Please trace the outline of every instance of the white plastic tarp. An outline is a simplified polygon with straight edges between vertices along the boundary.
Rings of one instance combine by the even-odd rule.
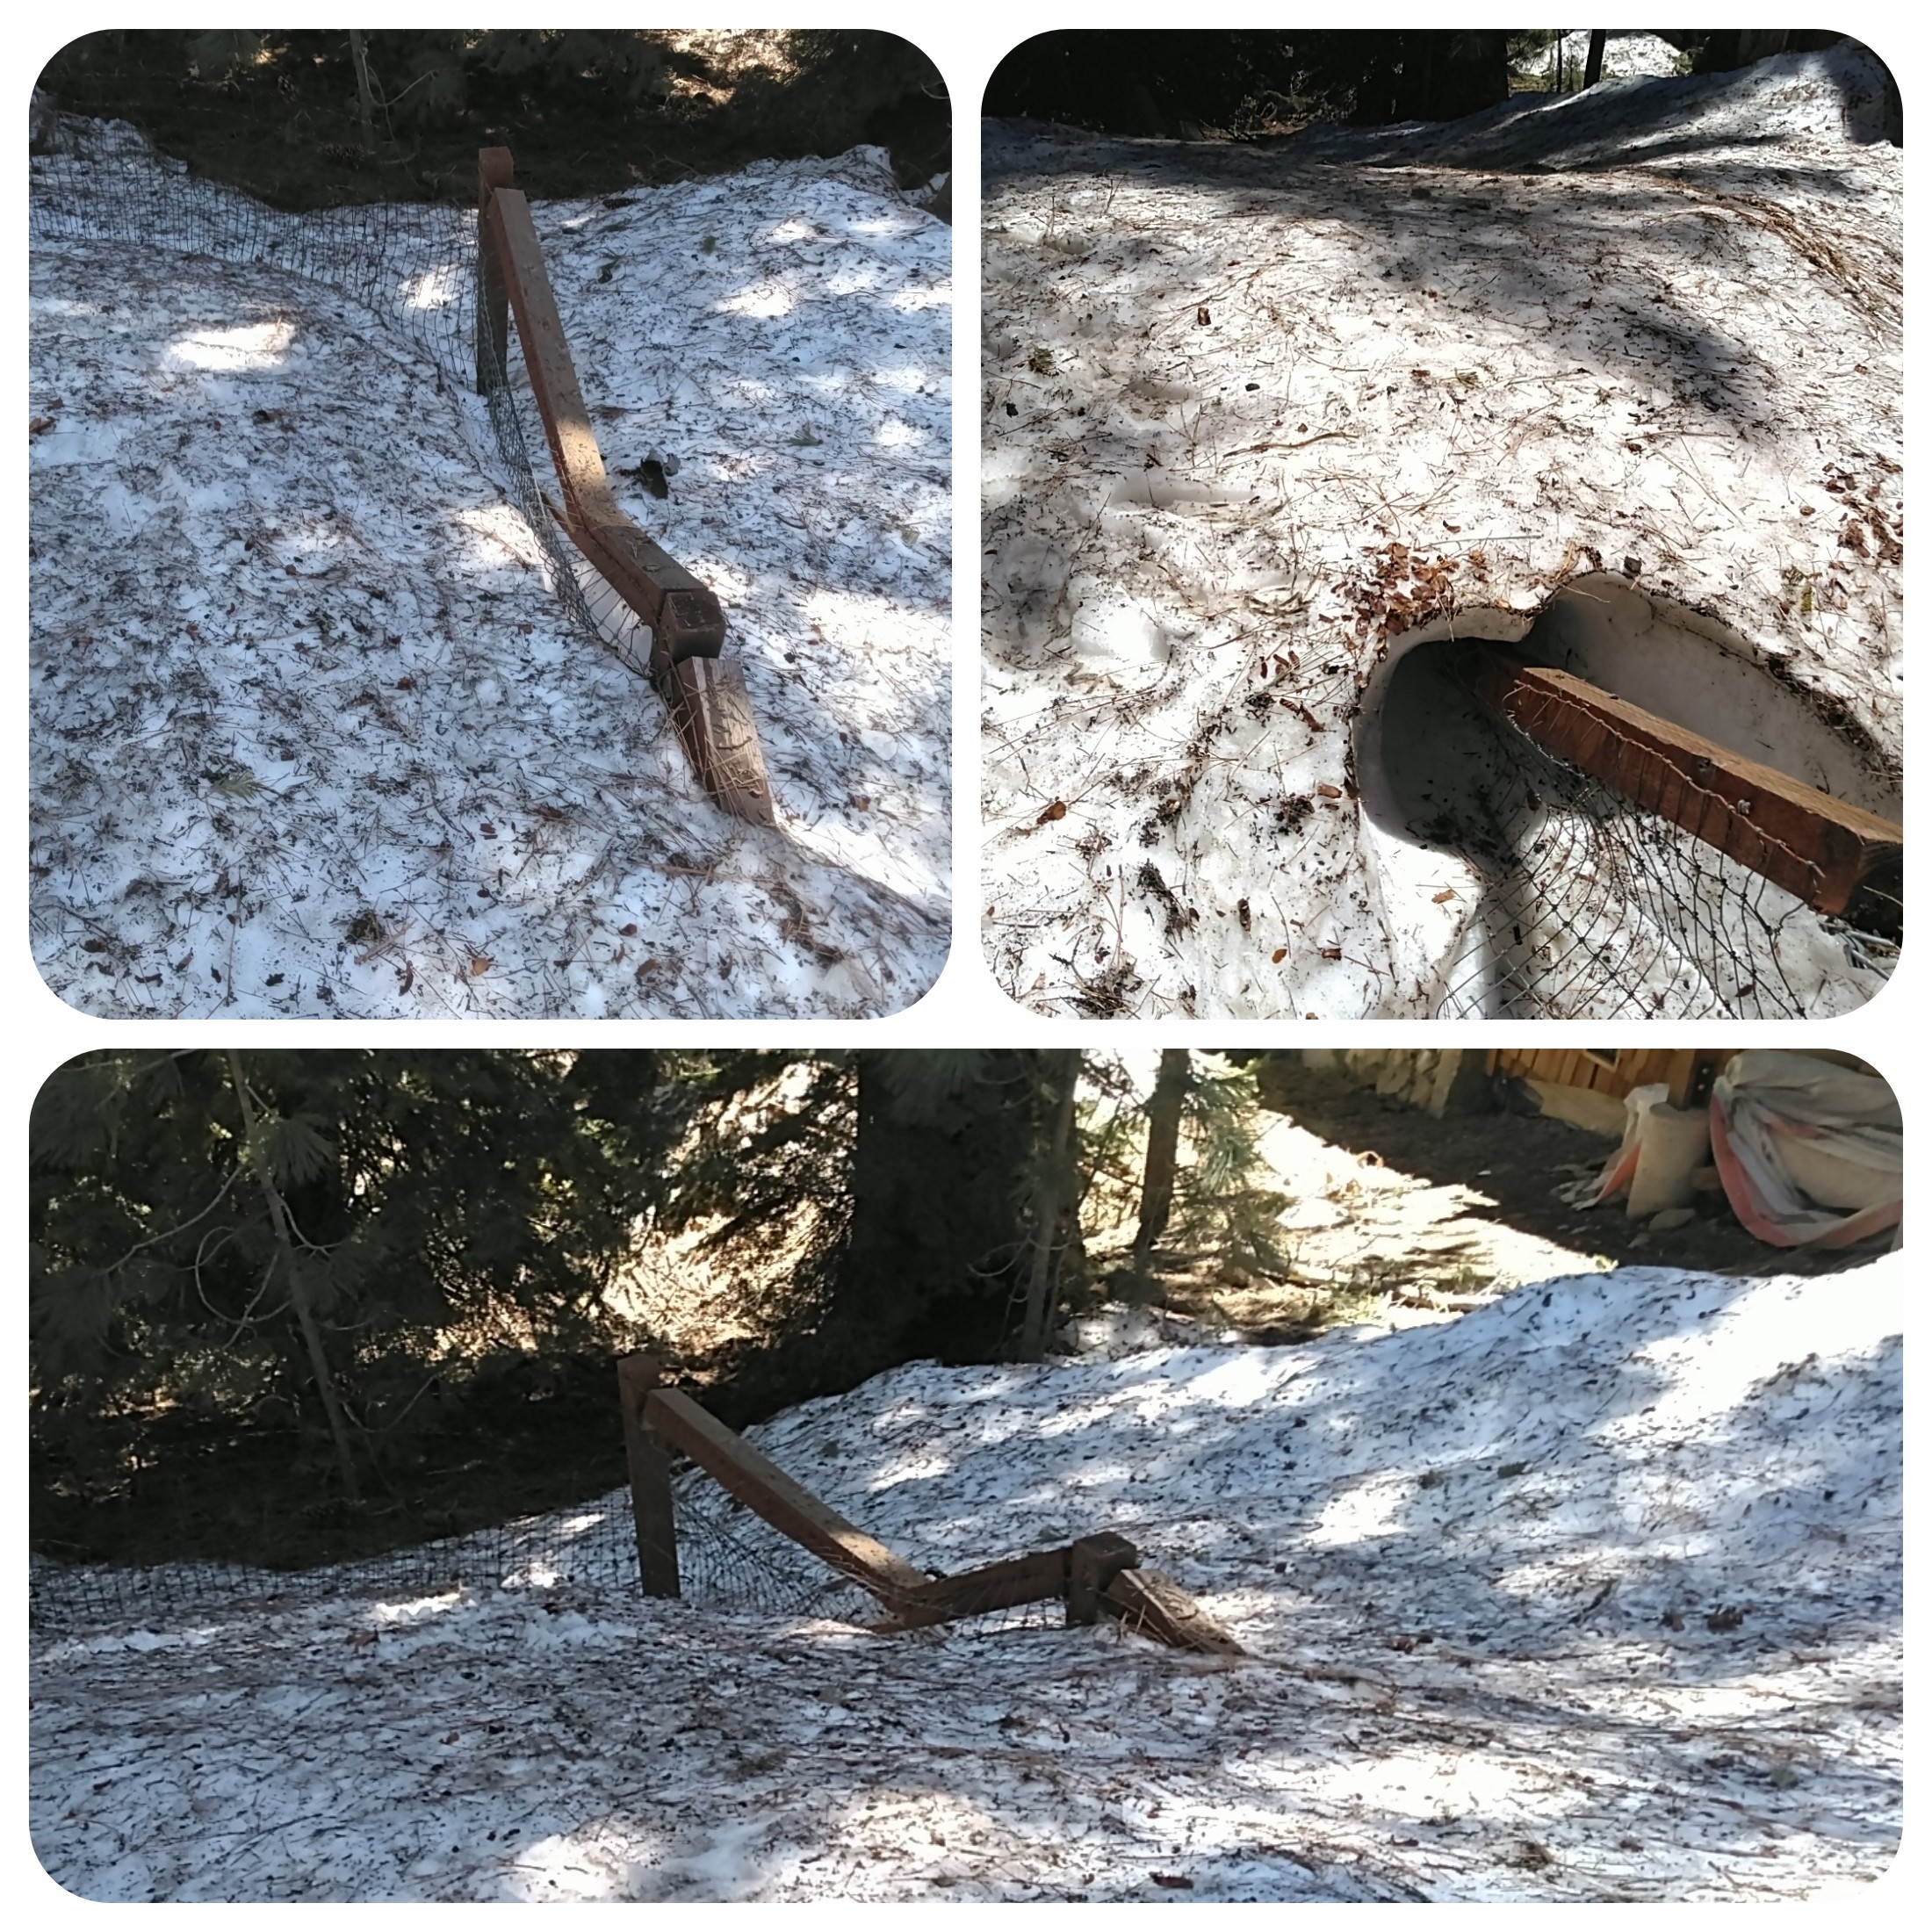
[[[1897,1223],[1902,1214],[1902,1117],[1896,1096],[1882,1078],[1808,1054],[1755,1049],[1735,1055],[1713,1086],[1711,1103],[1712,1150],[1728,1198],[1741,1222],[1762,1240],[1779,1245],[1844,1246]]]

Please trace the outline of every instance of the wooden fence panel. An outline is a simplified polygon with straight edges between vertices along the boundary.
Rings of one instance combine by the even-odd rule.
[[[1071,1546],[1034,1552],[948,1576],[929,1577],[818,1499],[682,1392],[660,1386],[658,1364],[646,1355],[621,1360],[618,1369],[638,1525],[640,1568],[646,1594],[675,1596],[678,1582],[666,1449],[674,1445],[774,1528],[880,1599],[897,1628],[926,1627],[1036,1602],[1064,1600],[1068,1623],[1092,1623],[1102,1611],[1143,1633],[1182,1647],[1239,1654],[1240,1646],[1169,1577],[1133,1568],[1139,1558],[1132,1542],[1111,1532],[1083,1538]]]

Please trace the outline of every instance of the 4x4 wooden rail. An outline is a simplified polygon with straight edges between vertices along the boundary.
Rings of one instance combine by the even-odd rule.
[[[724,615],[715,595],[650,538],[616,501],[587,409],[525,197],[515,186],[510,150],[494,147],[479,150],[478,180],[477,380],[484,395],[505,379],[511,314],[563,499],[552,507],[559,523],[588,565],[651,631],[648,675],[672,713],[694,769],[708,793],[724,809],[755,824],[775,822],[761,753],[739,675],[719,660],[726,633]]]
[[[1892,941],[1902,933],[1903,827],[1661,717],[1568,672],[1530,664],[1498,645],[1479,645],[1473,651],[1474,687],[1483,700],[1552,754],[1733,858],[1813,907]]]

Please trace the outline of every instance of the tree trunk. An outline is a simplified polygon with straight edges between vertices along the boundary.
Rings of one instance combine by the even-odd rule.
[[[1055,1254],[1063,1244],[1063,1224],[1069,1207],[1074,1203],[1078,1183],[1069,1157],[1081,1061],[1079,1049],[1067,1049],[1053,1056],[1060,1089],[1055,1108],[1051,1137],[1035,1186],[1034,1239],[1020,1352],[1022,1360],[1037,1361],[1042,1359],[1058,1297],[1055,1290]]]
[[[1601,79],[1607,39],[1607,30],[1590,30],[1582,84],[1585,90],[1594,87]]]
[[[841,1388],[912,1355],[984,1360],[996,1359],[1027,1250],[1024,1216],[1042,1128],[1040,1054],[1032,1050],[948,1054],[899,1050],[859,1052],[850,1233],[837,1264],[819,1340],[827,1352],[813,1376]]]
[[[296,1251],[285,1203],[271,1173],[258,1118],[249,1095],[239,1052],[232,1049],[227,1053],[230,1080],[242,1115],[250,1164],[256,1172],[285,1268],[290,1296],[333,1439],[345,1494],[350,1502],[359,1502],[359,1484],[349,1431],[311,1301],[304,1263]]]
[[[1163,1049],[1154,1091],[1149,1102],[1149,1137],[1144,1164],[1139,1219],[1133,1251],[1133,1267],[1136,1275],[1146,1275],[1153,1247],[1167,1226],[1172,1208],[1180,1121],[1189,1076],[1189,1049]]]
[[[1508,99],[1507,33],[1490,30],[1413,30],[1399,36],[1402,71],[1392,105],[1393,119],[1455,120]]]

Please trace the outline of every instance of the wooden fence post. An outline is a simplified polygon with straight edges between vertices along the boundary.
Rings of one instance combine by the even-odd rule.
[[[1138,1566],[1138,1554],[1132,1542],[1114,1532],[1103,1532],[1078,1539],[1071,1547],[1066,1597],[1066,1620],[1069,1626],[1092,1625],[1099,1620],[1101,1597],[1122,1570]]]
[[[496,189],[514,186],[514,166],[510,149],[491,147],[478,151],[478,271],[476,292],[476,371],[478,393],[487,395],[505,376],[508,353],[508,292],[500,256],[488,213],[490,198]]]
[[[645,1413],[646,1399],[661,1381],[660,1367],[652,1357],[639,1352],[622,1359],[616,1364],[642,1590],[647,1597],[678,1597],[681,1593],[674,1501],[669,1481],[669,1450],[662,1437],[650,1426]]]

